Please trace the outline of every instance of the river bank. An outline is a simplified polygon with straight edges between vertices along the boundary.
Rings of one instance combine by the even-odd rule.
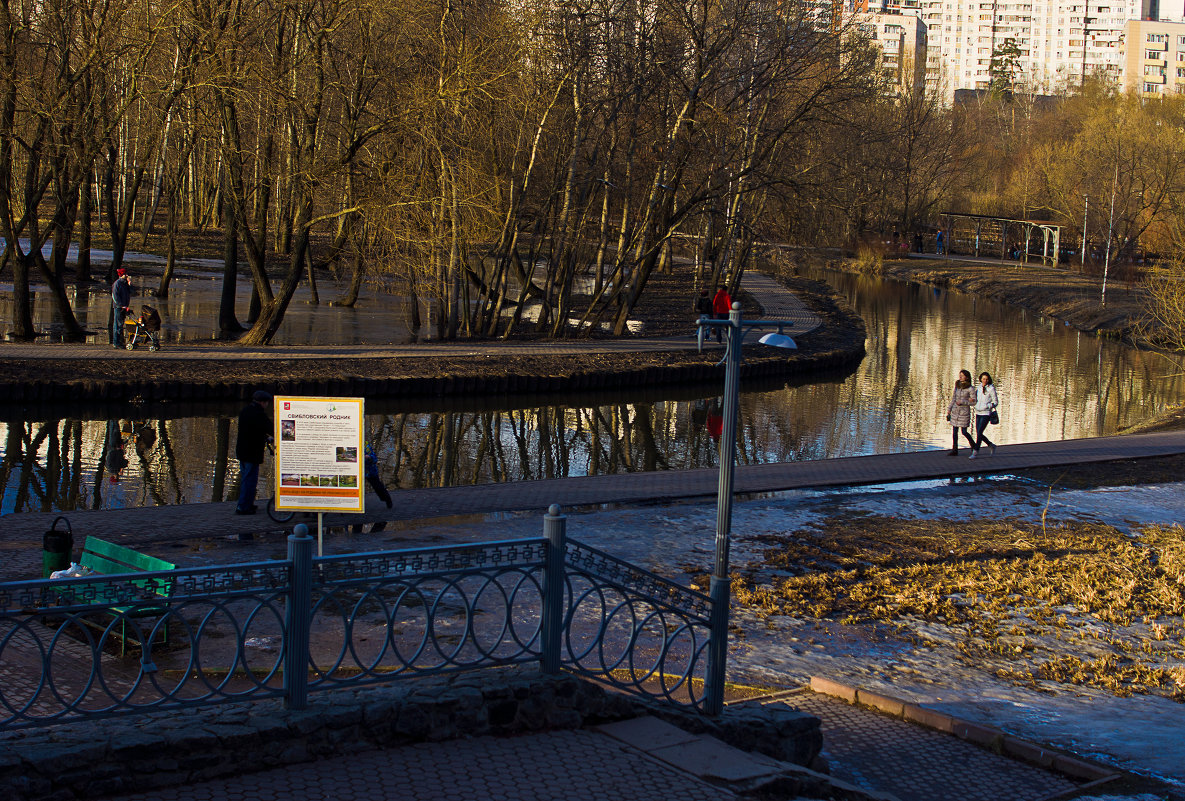
[[[549,354],[549,346],[580,340],[550,340],[528,334],[514,340],[532,343],[532,354],[499,354],[502,340],[466,340],[466,345],[477,345],[480,355],[424,358],[393,358],[361,356],[285,359],[282,346],[264,358],[244,358],[233,343],[204,343],[202,358],[170,359],[167,348],[149,359],[129,359],[106,348],[72,356],[67,346],[46,345],[47,354],[60,347],[61,358],[7,358],[0,343],[0,403],[27,403],[134,400],[207,401],[242,399],[261,386],[277,393],[417,397],[591,392],[633,387],[718,382],[723,376],[719,350],[683,350],[572,354]],[[824,283],[788,276],[778,277],[823,322],[816,330],[796,338],[798,349],[792,352],[761,348],[748,348],[742,374],[749,378],[784,377],[843,367],[863,358],[865,332],[862,320]],[[656,276],[636,314],[638,331],[622,340],[685,335],[691,347],[694,322],[686,274]],[[751,298],[741,295],[745,316],[760,316],[760,308]]]
[[[1102,279],[1066,269],[1052,268],[1033,263],[976,261],[969,259],[941,259],[936,257],[916,256],[896,259],[886,257],[877,276],[941,287],[987,298],[1062,321],[1079,330],[1126,341],[1140,347],[1151,347],[1152,321],[1148,313],[1149,297],[1142,285],[1112,279],[1107,283],[1106,306],[1102,305]],[[858,274],[868,271],[854,259],[831,259],[826,261],[827,268]]]

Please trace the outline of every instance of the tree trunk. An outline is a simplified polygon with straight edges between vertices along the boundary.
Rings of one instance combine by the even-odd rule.
[[[77,282],[88,282],[92,280],[91,269],[92,206],[93,189],[93,173],[89,164],[85,170],[80,191],[78,220],[79,238],[75,273]]]

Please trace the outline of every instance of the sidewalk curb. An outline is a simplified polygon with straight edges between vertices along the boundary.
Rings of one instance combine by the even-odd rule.
[[[855,705],[871,708],[884,714],[948,734],[1017,760],[1065,775],[1071,779],[1087,782],[1077,790],[1104,784],[1120,777],[1121,773],[1049,747],[1030,742],[1006,733],[1002,730],[964,720],[903,700],[857,686],[848,685],[827,677],[811,676],[809,689],[818,694],[839,698]]]

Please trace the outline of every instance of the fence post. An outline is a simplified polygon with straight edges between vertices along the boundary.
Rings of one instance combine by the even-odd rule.
[[[542,648],[541,662],[543,673],[553,674],[560,672],[563,613],[563,602],[565,586],[565,553],[566,517],[560,514],[562,508],[557,504],[552,504],[544,518],[544,535],[547,540],[546,558],[544,567],[541,628]]]
[[[288,538],[288,560],[291,566],[290,571],[291,582],[287,599],[284,640],[285,645],[283,682],[285,706],[290,709],[301,710],[307,708],[309,654],[311,619],[313,563],[313,551],[314,539],[310,536],[306,524],[297,524]]]

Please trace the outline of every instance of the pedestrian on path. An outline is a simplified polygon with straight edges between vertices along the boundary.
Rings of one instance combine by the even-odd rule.
[[[388,509],[392,508],[393,501],[379,473],[377,457],[371,446],[365,446],[364,465],[365,476],[368,483]]]
[[[944,231],[940,229],[937,233],[936,238],[936,255],[945,255],[945,236]]]
[[[266,412],[266,407],[271,401],[271,396],[263,390],[258,390],[253,394],[252,401],[243,408],[239,415],[236,445],[236,456],[240,464],[240,491],[235,514],[246,515],[257,513],[255,502],[260,469],[264,456],[265,446],[273,440],[271,422]]]
[[[960,370],[951,399],[948,405],[946,419],[952,425],[952,448],[947,455],[958,456],[959,437],[960,431],[974,452],[975,440],[968,431],[971,423],[971,409],[975,402],[976,392],[972,385],[972,378],[970,372],[965,370]]]
[[[132,293],[132,286],[124,268],[118,268],[116,281],[112,284],[111,291],[113,309],[111,338],[113,347],[120,349],[125,348],[125,333],[124,328],[127,317],[131,312],[130,306]]]
[[[711,317],[713,313],[713,304],[708,289],[703,289],[695,302],[694,308],[700,317]]]
[[[991,376],[986,372],[982,372],[979,377],[980,383],[976,390],[976,402],[975,406],[976,424],[976,441],[969,458],[976,458],[982,446],[986,443],[990,450],[989,455],[994,455],[997,446],[983,434],[990,422],[998,421],[997,411],[998,403],[998,395]]]
[[[719,284],[716,292],[712,300],[712,312],[715,319],[722,320],[728,320],[732,305],[732,300],[724,284]],[[715,335],[718,343],[722,342],[722,327],[716,325],[715,330]]]

